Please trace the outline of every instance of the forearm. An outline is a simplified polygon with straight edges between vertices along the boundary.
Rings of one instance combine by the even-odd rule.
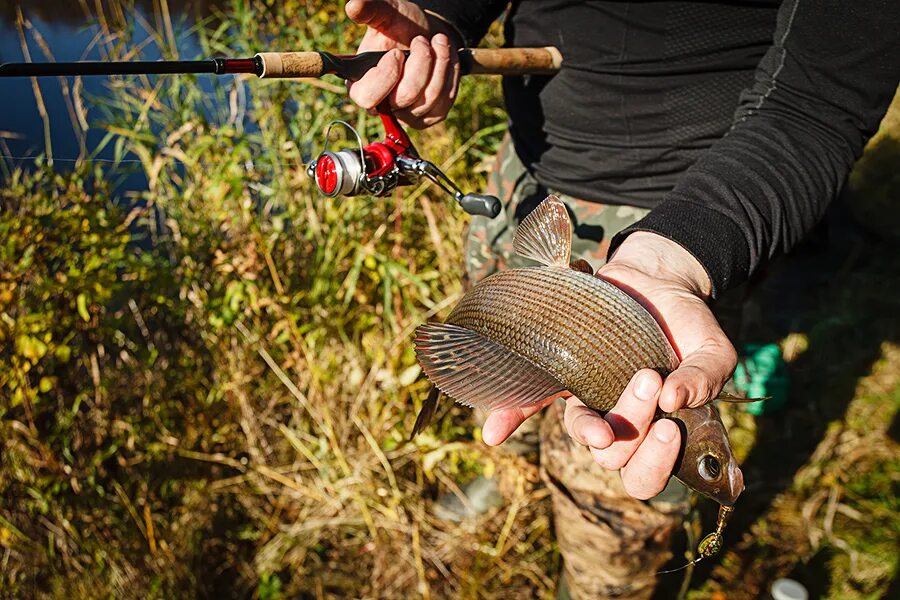
[[[743,94],[732,131],[715,145],[689,170],[660,206],[613,241],[614,250],[630,232],[647,230],[673,240],[696,257],[711,276],[714,296],[748,278],[764,260],[795,245],[820,219],[828,203],[839,193],[847,174],[885,112],[900,77],[900,5],[893,0],[845,3],[838,0],[816,4],[787,0],[782,7],[774,44],[759,66],[754,87]]]
[[[490,0],[481,2],[454,0],[410,0],[426,11],[443,18],[463,36],[462,42],[467,46],[476,46],[486,33],[492,22],[500,16],[507,5],[507,1]]]

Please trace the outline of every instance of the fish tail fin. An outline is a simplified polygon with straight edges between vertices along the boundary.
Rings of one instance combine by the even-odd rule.
[[[428,426],[433,418],[436,412],[441,391],[436,386],[432,386],[430,391],[418,415],[409,438],[411,440]]]

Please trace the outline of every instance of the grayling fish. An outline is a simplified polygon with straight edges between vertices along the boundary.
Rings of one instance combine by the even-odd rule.
[[[594,276],[583,259],[570,264],[571,224],[564,203],[551,195],[520,223],[514,238],[514,251],[543,265],[499,272],[482,280],[466,293],[444,324],[428,323],[417,328],[415,343],[419,363],[436,388],[464,405],[491,410],[529,406],[567,390],[600,414],[612,409],[634,374],[644,367],[666,375],[677,367],[679,360],[657,322],[638,302],[611,283]],[[684,440],[683,451],[674,473],[686,485],[726,506],[732,506],[744,488],[742,475],[733,456],[726,431],[715,408],[708,406],[657,414],[657,418],[671,418],[679,425]],[[416,420],[413,436],[426,426],[434,414],[439,394],[433,389]]]

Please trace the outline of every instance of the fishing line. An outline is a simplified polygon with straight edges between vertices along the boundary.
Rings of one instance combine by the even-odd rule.
[[[673,569],[658,571],[654,574],[657,575],[668,574],[678,572],[684,570],[697,564],[702,561],[704,557],[701,556],[684,565]]]
[[[43,159],[48,162],[75,163],[83,162],[88,163],[123,164],[143,164],[144,161],[137,159],[120,159],[122,160],[97,158],[87,159],[57,158],[48,159],[45,155],[16,156],[12,155],[0,154],[0,159],[4,160],[19,161],[30,161]],[[299,163],[293,162],[285,162],[281,163],[270,163],[274,166],[277,165],[286,167],[297,166],[304,169],[308,166],[309,162],[303,162]],[[220,163],[202,163],[195,163],[201,167],[211,167]]]
[[[143,161],[136,159],[124,159],[120,160],[110,159],[76,159],[58,158],[48,159],[43,155],[21,156],[4,155],[0,154],[0,159],[13,160],[19,161],[45,159],[50,162],[79,163],[77,162],[100,163],[125,164],[142,163]]]
[[[732,506],[720,505],[718,513],[716,529],[701,540],[697,548],[698,557],[684,566],[669,570],[659,571],[656,575],[671,573],[680,571],[697,564],[703,559],[714,556],[720,552],[723,544],[723,531],[734,509]]]

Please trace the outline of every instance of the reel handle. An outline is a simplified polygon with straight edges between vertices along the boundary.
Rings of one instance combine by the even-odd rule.
[[[497,197],[490,195],[470,193],[465,195],[459,199],[459,203],[465,212],[474,215],[484,216],[490,218],[494,218],[499,215],[502,207],[501,202]]]

